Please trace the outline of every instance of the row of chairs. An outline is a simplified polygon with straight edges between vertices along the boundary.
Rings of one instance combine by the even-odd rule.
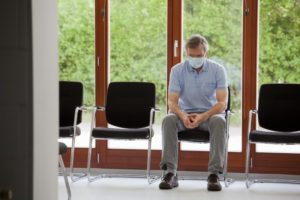
[[[74,162],[75,142],[76,136],[80,135],[80,130],[78,126],[82,120],[82,111],[92,110],[92,126],[89,143],[87,171],[88,180],[92,181],[98,178],[116,176],[112,175],[103,174],[99,176],[91,176],[92,141],[96,140],[123,139],[133,140],[138,139],[148,140],[147,172],[146,176],[150,184],[159,178],[150,174],[151,154],[151,144],[153,135],[154,135],[152,126],[154,122],[155,112],[159,111],[155,106],[155,86],[153,83],[131,82],[113,82],[109,84],[106,100],[106,106],[88,107],[83,106],[83,87],[81,83],[60,81],[60,137],[67,137],[72,138],[71,156],[70,163],[70,174],[72,181],[76,181],[87,174],[74,176]],[[297,121],[297,116],[300,110],[300,107],[294,106],[300,102],[300,84],[266,84],[261,86],[260,91],[258,105],[258,110],[251,110],[249,117],[250,121],[247,149],[246,174],[247,179],[246,182],[247,187],[256,182],[266,182],[269,180],[250,180],[249,173],[250,143],[257,143],[261,142],[266,143],[273,142],[271,143],[299,144],[300,142],[300,125]],[[179,141],[184,141],[205,143],[209,143],[209,132],[197,130],[188,130],[177,133]],[[224,161],[224,180],[226,187],[233,181],[227,175],[227,168],[229,129],[229,125],[231,112],[230,105],[230,89],[228,88],[229,93],[228,104],[226,111],[226,157]],[[95,116],[97,112],[105,112],[106,118],[108,123],[119,128],[96,127],[95,122]],[[252,124],[252,116],[254,113],[258,115],[259,126],[267,130],[252,130],[250,125]]]

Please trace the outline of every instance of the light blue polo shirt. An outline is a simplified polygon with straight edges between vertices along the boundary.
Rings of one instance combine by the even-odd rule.
[[[188,113],[195,112],[205,112],[215,105],[217,103],[216,94],[216,89],[223,89],[228,87],[227,82],[227,76],[224,67],[213,61],[208,59],[206,59],[204,63],[202,71],[199,73],[190,65],[188,61],[185,61],[174,66],[171,70],[169,86],[169,92],[179,93],[179,107],[184,111]]]

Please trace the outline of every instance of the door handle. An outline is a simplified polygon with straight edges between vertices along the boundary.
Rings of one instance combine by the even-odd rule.
[[[174,44],[173,49],[174,47],[173,52],[174,57],[178,57],[177,51],[178,47],[178,40],[174,40]]]

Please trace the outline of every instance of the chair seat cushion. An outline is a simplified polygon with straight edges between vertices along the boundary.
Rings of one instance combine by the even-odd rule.
[[[208,143],[209,141],[209,132],[207,131],[196,129],[189,129],[187,130],[186,130],[178,132],[178,140],[181,141],[197,142]]]
[[[69,137],[73,137],[73,133],[74,131],[73,126],[66,126],[64,127],[60,127],[59,130],[59,136],[60,138]],[[79,127],[76,127],[76,133],[75,131],[76,136],[79,136],[81,133],[81,131]]]
[[[60,155],[66,153],[67,151],[67,147],[64,143],[60,142],[59,143],[59,153]]]
[[[150,129],[148,128],[129,129],[127,129],[111,128],[99,127],[95,127],[92,132],[92,136],[95,138],[108,139],[130,139],[128,140],[137,139],[148,139],[150,135]]]
[[[249,137],[250,141],[255,142],[274,143],[291,144],[300,143],[300,132],[289,133],[285,132],[277,132],[265,131],[253,130],[255,131],[251,131]]]

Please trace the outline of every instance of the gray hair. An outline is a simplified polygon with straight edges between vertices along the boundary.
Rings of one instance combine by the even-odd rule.
[[[208,43],[205,37],[199,34],[195,34],[197,35],[192,35],[187,41],[185,45],[186,51],[189,48],[193,49],[199,47],[197,46],[201,45],[204,51],[207,52],[208,52],[209,48]]]

